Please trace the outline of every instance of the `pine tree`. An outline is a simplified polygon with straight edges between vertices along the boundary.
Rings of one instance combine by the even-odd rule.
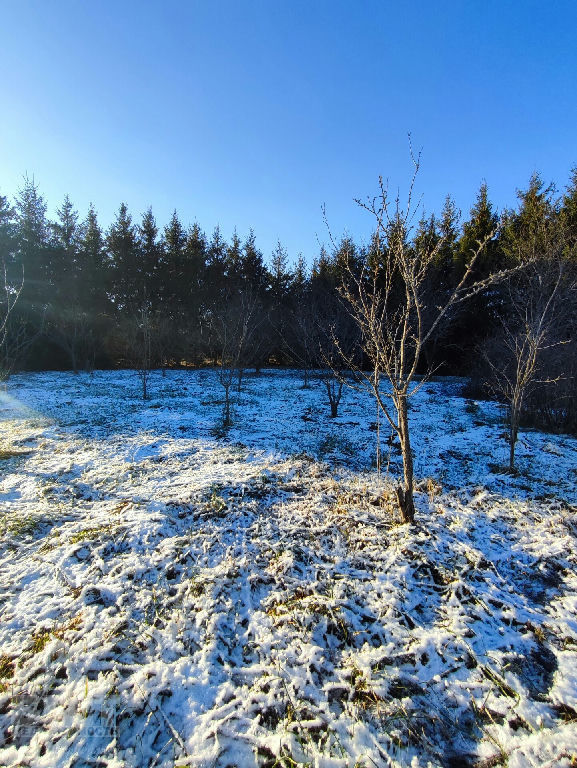
[[[415,236],[415,244],[416,250],[430,248],[435,249],[441,238],[436,217],[433,213],[428,218],[424,212],[418,224]]]
[[[460,231],[460,213],[450,195],[447,194],[438,224],[438,229],[442,242],[439,248],[435,266],[439,277],[439,284],[447,290],[453,288],[456,283],[454,269]]]
[[[226,249],[226,265],[225,267],[228,289],[231,294],[235,294],[241,291],[244,283],[243,276],[242,249],[242,244],[235,228],[232,238]]]
[[[151,208],[149,207],[142,217],[141,223],[138,227],[137,232],[141,277],[145,294],[153,309],[158,310],[160,299],[162,294],[161,275],[162,246],[158,238],[158,228]]]
[[[54,288],[53,296],[56,303],[76,303],[79,299],[79,285],[83,278],[80,272],[80,265],[78,255],[78,251],[80,236],[80,229],[78,223],[78,215],[67,194],[61,206],[57,211],[58,219],[51,226],[53,234],[52,251],[49,279]]]
[[[52,224],[52,228],[55,234],[58,244],[68,253],[73,254],[77,246],[79,233],[78,224],[78,215],[68,195],[66,195],[60,208],[57,210],[58,220]]]
[[[241,272],[242,280],[245,285],[250,285],[257,296],[262,299],[266,288],[267,280],[267,270],[264,264],[261,251],[256,246],[256,239],[252,228],[243,245],[242,249],[241,264],[242,262]]]
[[[535,173],[531,176],[527,190],[518,190],[517,195],[519,202],[518,210],[508,212],[501,240],[503,251],[512,262],[523,263],[542,257],[550,251],[550,245],[557,223],[558,208],[554,199],[555,193],[555,188],[553,184],[545,185],[539,174]]]
[[[455,256],[458,279],[462,276],[471,257],[480,243],[497,230],[499,221],[498,214],[493,210],[493,206],[488,197],[488,187],[484,180],[480,187],[475,203],[470,212],[470,218],[463,226],[463,232],[458,244]],[[474,279],[484,278],[498,269],[501,265],[502,253],[497,240],[491,240],[476,260]]]
[[[107,247],[111,259],[112,281],[112,299],[117,311],[132,314],[140,307],[144,298],[145,288],[139,256],[139,252],[135,228],[132,223],[126,204],[121,203],[116,219],[109,229],[107,236]]]
[[[185,248],[185,281],[189,287],[190,295],[192,306],[198,310],[203,303],[204,298],[203,293],[205,278],[207,251],[207,245],[205,236],[199,225],[195,223],[188,229]]]
[[[293,272],[291,282],[291,295],[294,297],[300,297],[306,291],[308,283],[308,268],[304,256],[300,252]]]
[[[360,274],[361,268],[361,260],[356,245],[350,236],[344,236],[340,242],[332,255],[330,269],[332,279],[334,286],[338,286],[349,280],[352,276]]]
[[[161,314],[172,321],[174,333],[179,334],[187,324],[186,319],[189,307],[190,286],[187,282],[186,267],[187,258],[186,253],[187,235],[175,209],[172,215],[169,224],[165,227],[163,235],[163,257],[162,280],[163,297]]]
[[[16,238],[17,231],[16,222],[16,211],[10,204],[8,198],[0,195],[0,262],[7,270],[9,274],[13,273],[15,264],[17,243]]]
[[[38,323],[44,308],[50,301],[50,271],[49,226],[46,217],[47,206],[34,180],[26,176],[22,187],[19,191],[16,200],[16,228],[18,249],[17,256],[24,269],[26,279],[21,301]]]
[[[483,280],[504,266],[504,256],[497,238],[486,239],[498,231],[499,217],[489,199],[487,183],[483,180],[468,219],[463,225],[461,237],[455,240],[452,250],[454,254],[452,284],[456,286],[465,273],[473,255],[477,253],[481,243],[486,242],[484,248],[478,253],[471,275],[471,281]],[[482,341],[492,334],[498,321],[498,313],[502,300],[502,286],[492,285],[474,296],[464,305],[455,308],[456,318],[450,318],[450,327],[443,339],[445,359],[453,370],[460,371],[466,370],[471,362],[470,358],[476,348]],[[452,215],[448,217],[454,221],[452,229],[456,229],[456,219]]]
[[[72,370],[76,373],[80,368],[93,369],[96,351],[95,320],[88,287],[93,276],[86,268],[91,266],[85,259],[82,251],[83,233],[78,223],[78,215],[67,195],[62,205],[57,211],[58,219],[52,225],[53,238],[52,245],[51,278],[53,285],[53,297],[47,314],[46,335],[66,356]]]
[[[80,293],[83,303],[94,317],[109,311],[108,289],[109,273],[105,245],[105,239],[98,222],[97,213],[91,203],[86,217],[81,227],[78,249],[78,256],[80,267],[80,272],[83,276]]]
[[[271,299],[274,306],[279,306],[285,302],[288,296],[291,280],[291,275],[288,266],[288,255],[286,250],[279,241],[271,257],[271,262],[269,282]]]
[[[563,197],[560,213],[561,222],[564,233],[567,240],[567,253],[573,253],[573,258],[575,258],[575,248],[577,245],[577,165],[571,171],[570,183],[566,186],[566,191]]]
[[[22,346],[26,338],[26,330],[21,317],[21,312],[17,313],[24,277],[21,265],[17,263],[16,213],[6,197],[0,195],[0,279],[1,283],[0,296],[0,382],[8,379],[22,351]]]
[[[227,244],[223,238],[219,226],[214,229],[212,237],[208,245],[207,253],[206,272],[206,292],[207,304],[211,306],[225,300],[227,289],[226,281],[227,259]]]

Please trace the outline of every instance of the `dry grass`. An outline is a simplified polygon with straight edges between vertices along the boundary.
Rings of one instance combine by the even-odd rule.
[[[12,449],[8,448],[9,449],[0,449],[0,460],[8,460],[12,458],[16,458],[28,455],[32,452],[31,451],[23,450]]]

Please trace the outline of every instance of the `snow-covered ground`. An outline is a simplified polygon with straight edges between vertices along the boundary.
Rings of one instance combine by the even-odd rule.
[[[458,380],[427,383],[415,398],[411,414],[418,481],[416,526],[398,525],[389,483],[401,467],[398,450],[381,435],[388,476],[377,479],[373,466],[376,410],[367,395],[347,390],[337,419],[331,421],[322,386],[304,389],[298,373],[277,371],[248,376],[234,408],[234,426],[225,433],[219,427],[222,395],[214,371],[154,373],[149,402],[140,401],[134,372],[96,372],[93,376],[51,373],[14,376],[0,402],[0,766],[146,766],[370,768],[376,766],[577,766],[577,440],[525,431],[518,447],[519,472],[514,478],[503,471],[508,451],[498,406],[462,399]]]

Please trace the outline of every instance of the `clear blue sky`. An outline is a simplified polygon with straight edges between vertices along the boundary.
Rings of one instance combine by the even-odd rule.
[[[387,0],[157,0],[0,0],[0,194],[15,195],[25,173],[33,174],[53,213],[67,192],[83,215],[92,200],[103,225],[108,225],[123,200],[136,221],[150,204],[161,225],[176,207],[185,225],[197,220],[209,234],[218,222],[227,238],[235,226],[243,237],[252,226],[266,259],[279,238],[294,260],[301,251],[309,261],[318,251],[318,239],[327,240],[321,210],[323,202],[333,231],[366,238],[371,222],[352,202],[375,191],[379,173],[404,190],[411,171],[406,133],[424,153],[418,187],[428,211],[439,210],[448,191],[467,214],[482,179],[487,179],[491,198],[499,208],[515,204],[515,189],[525,186],[534,169],[563,188],[577,159],[577,0],[478,0],[391,2]]]

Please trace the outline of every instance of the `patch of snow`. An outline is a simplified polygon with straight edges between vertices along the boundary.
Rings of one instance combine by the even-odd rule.
[[[302,389],[299,374],[283,371],[248,377],[234,404],[234,426],[220,430],[222,399],[215,371],[170,371],[151,380],[152,401],[141,402],[134,372],[96,372],[93,376],[47,373],[14,376],[3,398],[0,433],[15,455],[2,461],[0,503],[0,764],[39,766],[275,766],[305,764],[319,767],[496,765],[497,755],[511,766],[570,766],[577,753],[576,440],[531,432],[522,435],[517,476],[506,474],[507,450],[495,404],[462,400],[457,379],[426,383],[415,399],[411,413],[418,485],[416,526],[397,524],[392,484],[401,467],[398,449],[382,440],[388,474],[379,479],[372,468],[374,405],[359,392],[346,392],[339,419],[330,420],[322,388]]]

